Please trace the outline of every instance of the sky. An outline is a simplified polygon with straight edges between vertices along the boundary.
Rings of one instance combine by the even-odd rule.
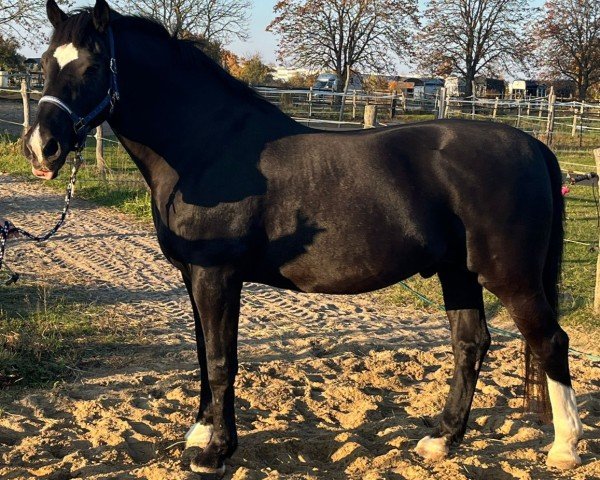
[[[280,64],[277,61],[277,38],[272,33],[266,32],[266,28],[274,18],[273,8],[278,0],[251,0],[253,5],[249,27],[249,39],[246,41],[237,40],[226,47],[241,57],[247,57],[257,53],[261,55],[264,61],[269,64]],[[27,57],[40,57],[46,46],[41,46],[36,48],[22,48],[21,53]],[[398,73],[405,74],[411,73],[411,67],[405,64],[400,63],[397,67]],[[77,0],[73,3],[78,7],[95,4],[94,0]],[[531,4],[535,6],[540,6],[544,0],[530,0]],[[425,1],[419,0],[421,7]]]
[[[272,9],[278,0],[253,0],[253,7],[252,16],[250,24],[250,39],[247,41],[237,41],[232,43],[229,47],[234,53],[244,56],[249,56],[258,52],[262,55],[264,60],[268,63],[276,63],[277,38],[273,34],[265,31],[267,27],[275,17]]]
[[[253,6],[249,28],[250,38],[246,41],[235,41],[227,47],[238,55],[245,56],[250,56],[256,53],[260,53],[266,63],[277,63],[276,59],[277,41],[274,35],[265,31],[266,28],[275,16],[272,9],[278,0],[252,0]],[[46,46],[40,46],[35,48],[23,48],[19,51],[26,57],[40,57]],[[75,1],[75,6],[78,7],[89,5],[93,5],[93,0],[81,1]]]

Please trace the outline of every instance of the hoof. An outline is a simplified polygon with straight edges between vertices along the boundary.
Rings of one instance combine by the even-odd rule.
[[[569,470],[578,467],[582,462],[574,447],[568,445],[559,447],[552,447],[548,455],[547,461],[546,463],[548,467],[552,467],[561,470]]]
[[[203,450],[198,447],[192,447],[183,451],[181,459],[181,465],[183,469],[188,469],[195,473],[200,474],[200,478],[208,480],[219,479],[223,477],[226,472],[226,467],[224,464],[220,467],[209,467],[199,464],[203,456]]]
[[[415,450],[415,452],[427,461],[440,461],[446,458],[449,452],[449,448],[447,444],[447,439],[443,437],[435,438],[428,436],[419,441]]]
[[[212,468],[206,467],[199,465],[197,465],[195,461],[191,461],[190,468],[192,472],[199,474],[204,478],[209,479],[209,478],[220,479],[225,475],[226,471],[226,466],[224,465],[219,468]]]
[[[185,436],[186,444],[186,449],[193,447],[197,447],[203,449],[209,444],[212,437],[213,431],[213,426],[196,423],[190,429]]]

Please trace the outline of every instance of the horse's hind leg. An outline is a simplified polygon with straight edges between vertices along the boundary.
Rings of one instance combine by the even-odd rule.
[[[416,447],[416,452],[427,460],[439,460],[447,455],[451,443],[461,441],[465,432],[472,401],[481,366],[490,344],[490,337],[486,322],[483,302],[482,289],[475,274],[458,268],[446,268],[438,273],[442,286],[447,314],[451,326],[452,344],[455,361],[455,368],[450,391],[442,415],[440,424],[431,436],[423,438]]]
[[[534,356],[532,360],[537,363],[547,378],[539,381],[547,381],[555,432],[555,441],[548,455],[547,465],[562,469],[570,469],[582,464],[577,451],[577,444],[582,432],[582,425],[579,418],[575,395],[572,387],[568,361],[569,338],[559,325],[556,313],[550,305],[541,287],[536,289],[511,285],[510,289],[496,288],[495,293],[505,305],[525,339]]]

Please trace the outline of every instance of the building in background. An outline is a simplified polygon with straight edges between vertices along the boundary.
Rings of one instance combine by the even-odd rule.
[[[437,95],[439,91],[444,85],[444,80],[437,78],[432,78],[418,77],[397,77],[397,89],[402,92],[405,96],[415,99],[429,97]]]
[[[541,97],[543,97],[547,95],[548,88],[546,83],[538,80],[515,80],[510,84],[509,93],[512,98]]]
[[[474,91],[476,98],[482,98],[497,97],[504,98],[506,91],[506,83],[503,79],[484,77],[486,76],[479,76],[474,79],[475,86]],[[445,87],[449,96],[466,96],[466,81],[464,77],[454,76],[450,76],[445,79]]]

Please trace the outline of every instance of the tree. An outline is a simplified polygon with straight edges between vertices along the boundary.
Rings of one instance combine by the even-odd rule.
[[[233,76],[237,78],[241,78],[242,68],[241,61],[239,57],[231,51],[224,49],[222,55],[222,62],[223,68]]]
[[[455,74],[465,78],[467,96],[472,95],[472,82],[479,74],[497,75],[500,70],[510,70],[514,65],[526,70],[531,48],[531,43],[528,25],[534,12],[526,0],[429,0],[423,15],[423,27],[417,39],[412,61],[424,72],[438,76],[444,76]]]
[[[173,36],[180,38],[185,35],[200,37],[209,42],[219,42],[224,45],[237,38],[243,40],[248,39],[248,30],[249,14],[252,5],[250,0],[117,0],[117,4],[126,11],[151,17],[161,22]]]
[[[317,75],[313,74],[305,74],[297,72],[292,75],[286,82],[283,82],[285,87],[293,89],[298,88],[309,88],[313,86],[315,82]]]
[[[578,97],[582,100],[587,99],[591,92],[591,87],[600,82],[600,2],[596,0],[549,0],[544,6],[544,14],[536,26],[536,36],[539,42],[538,48],[540,63],[539,65],[547,76],[567,78],[573,81],[576,85]]]
[[[10,38],[6,39],[0,36],[0,69],[6,71],[20,70],[23,66],[25,58],[17,52],[19,45],[16,40]]]
[[[38,0],[0,0],[0,34],[5,39],[21,39],[31,43],[37,44],[44,43],[45,39],[42,33],[43,28],[47,26],[48,22],[46,14],[46,1]],[[67,0],[58,0],[57,3],[68,6],[71,2]]]
[[[307,68],[311,70],[328,69],[334,71],[342,78],[346,78],[349,69],[359,69],[380,72],[392,70],[393,64],[389,57],[395,52],[402,55],[409,43],[410,28],[416,24],[417,2],[413,0],[396,1],[392,0],[280,0],[273,9],[277,16],[266,29],[279,35],[279,58],[294,64],[294,66]]]
[[[255,85],[262,85],[267,84],[273,81],[272,73],[272,69],[263,62],[261,57],[258,53],[244,60],[242,65],[238,73],[238,78],[247,83]]]
[[[368,92],[385,91],[389,91],[390,82],[388,78],[378,75],[370,75],[362,78],[362,83],[363,89]]]

